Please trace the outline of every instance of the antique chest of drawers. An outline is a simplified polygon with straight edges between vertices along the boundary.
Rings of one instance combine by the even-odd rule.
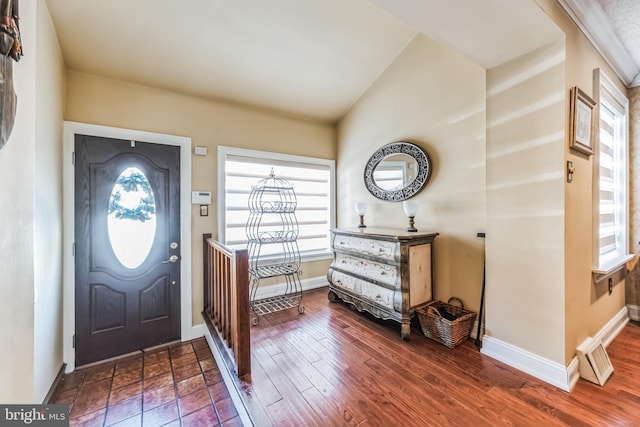
[[[405,232],[401,230],[369,228],[353,228],[351,229],[332,229],[331,234],[331,246],[334,254],[334,258],[327,275],[330,286],[329,300],[335,302],[339,299],[354,305],[360,311],[366,311],[379,318],[396,320],[401,323],[401,337],[406,341],[410,336],[410,323],[415,307],[434,299],[433,276],[433,243],[438,233]]]

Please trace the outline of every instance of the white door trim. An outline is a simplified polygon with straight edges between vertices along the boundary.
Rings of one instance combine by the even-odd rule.
[[[66,372],[72,372],[75,368],[75,350],[73,346],[73,339],[75,328],[75,266],[73,253],[75,221],[74,169],[72,162],[75,134],[79,134],[156,143],[180,147],[180,205],[181,223],[180,227],[181,243],[181,339],[184,341],[192,339],[192,319],[191,240],[191,138],[178,136],[66,121],[64,121],[63,173],[63,328],[63,357],[66,364]]]

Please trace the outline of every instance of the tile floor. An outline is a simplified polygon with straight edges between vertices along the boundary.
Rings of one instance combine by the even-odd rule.
[[[70,426],[137,426],[141,427],[156,426],[242,426],[241,422],[204,337],[189,342],[170,345],[114,361],[104,363],[66,374],[58,385],[49,403],[70,404]]]

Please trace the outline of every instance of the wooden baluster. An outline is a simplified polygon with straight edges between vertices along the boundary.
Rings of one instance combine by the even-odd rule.
[[[236,371],[240,378],[250,375],[251,369],[249,294],[248,254],[246,250],[231,250],[211,239],[209,235],[203,235],[204,291],[204,306],[203,315],[209,319],[209,326],[213,326],[214,332],[224,344],[225,350],[234,364],[231,368]]]

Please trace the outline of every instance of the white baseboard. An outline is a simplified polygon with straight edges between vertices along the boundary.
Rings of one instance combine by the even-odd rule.
[[[257,289],[256,295],[256,299],[260,299],[283,295],[286,290],[286,283],[279,283],[268,286],[262,286]],[[328,286],[328,282],[325,275],[307,279],[301,281],[302,290],[306,291],[326,286]],[[205,336],[205,332],[207,329],[204,323],[191,326],[190,336],[183,336],[180,340],[185,341],[199,338]]]
[[[493,337],[484,335],[482,342],[483,342],[481,353],[500,361],[557,387],[565,391],[571,391],[569,376],[567,369],[564,365],[550,360]]]
[[[187,339],[183,337],[182,341],[184,341],[196,339],[205,336],[206,327],[204,323],[201,323],[196,325],[192,325],[191,332],[191,337]]]
[[[636,305],[632,305],[630,304],[626,306],[627,308],[629,318],[634,321],[640,321],[640,307]]]
[[[597,334],[593,337],[596,341],[601,340],[605,348],[609,346],[609,345],[628,323],[629,319],[627,308],[623,307]]]
[[[577,357],[578,356],[574,356],[569,364],[567,368],[567,373],[569,380],[569,385],[571,391],[574,388],[580,378],[579,367],[579,361]]]
[[[498,360],[568,392],[575,386],[579,379],[579,365],[577,357],[573,357],[568,366],[552,361],[490,336],[484,336],[481,353]],[[622,330],[629,320],[626,306],[624,306],[593,338],[601,341],[606,348]]]
[[[256,295],[255,299],[262,299],[282,295],[286,292],[286,283],[280,283],[272,285],[266,286],[261,286],[257,288]],[[326,286],[328,286],[328,282],[326,276],[320,276],[302,280],[301,281],[302,290],[305,291],[314,289]]]

